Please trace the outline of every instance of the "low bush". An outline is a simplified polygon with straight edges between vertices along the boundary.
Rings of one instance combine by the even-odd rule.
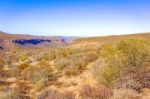
[[[111,67],[113,66],[110,66],[106,65],[102,59],[98,59],[93,65],[92,72],[93,76],[97,81],[99,84],[102,84],[109,87],[112,86],[113,86],[114,82],[114,81],[116,78],[119,72],[119,67],[115,66]]]
[[[28,59],[28,56],[21,56],[20,59],[22,61],[24,61]]]
[[[28,67],[29,66],[29,62],[22,62],[24,63],[20,63],[19,66],[18,64],[16,68],[20,71],[21,71]]]
[[[103,86],[95,88],[90,86],[91,85],[84,85],[82,86],[81,87],[81,88],[79,92],[79,97],[80,95],[81,99],[109,99],[112,95],[112,91],[109,89]]]
[[[1,57],[5,54],[0,53],[0,68],[2,68],[5,63],[4,57]]]
[[[81,73],[86,67],[86,65],[89,65],[87,64],[97,59],[98,58],[98,54],[95,52],[86,52],[84,53],[79,53],[71,55],[67,57],[55,60],[54,64],[56,69],[59,70],[63,70],[64,68],[64,71],[63,71],[65,75],[75,75]]]
[[[68,60],[65,58],[60,58],[62,59],[58,59],[54,61],[55,68],[58,70],[62,70],[63,69],[70,64],[69,60]]]
[[[97,75],[98,80],[104,84],[108,86],[119,88],[130,88],[139,91],[143,88],[150,88],[149,84],[150,84],[149,80],[147,79],[150,79],[150,76],[148,76],[150,71],[149,67],[150,61],[150,52],[149,47],[150,49],[150,44],[148,41],[139,39],[130,39],[128,40],[124,40],[119,42],[115,44],[106,44],[102,46],[102,49],[101,56],[102,54],[101,61],[94,65],[98,65],[93,67],[97,69],[93,69],[96,71],[94,75],[95,76]]]
[[[119,90],[114,90],[114,95],[109,99],[144,99],[142,98],[141,98],[139,94],[134,90],[128,89],[117,89]]]
[[[47,90],[44,90],[39,94],[36,96],[36,99],[75,99],[75,94],[71,92],[67,91],[66,91],[62,93],[56,90],[49,89],[45,89]]]
[[[14,87],[13,88],[12,92],[13,96],[12,94],[12,99],[31,99],[29,94],[31,89],[32,89],[32,87],[29,82],[22,80],[17,80]],[[10,99],[11,99],[11,98],[10,97]]]
[[[48,74],[52,72],[52,69],[48,62],[44,61],[40,61],[42,62],[38,62],[40,63],[36,66],[31,66],[25,69],[21,72],[21,77],[25,80],[32,81],[30,82],[35,83],[41,80],[42,79],[46,78]]]

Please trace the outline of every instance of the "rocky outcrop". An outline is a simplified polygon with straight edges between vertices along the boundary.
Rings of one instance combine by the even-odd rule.
[[[40,39],[33,39],[25,40],[27,39],[23,39],[19,40],[14,40],[11,42],[18,44],[24,45],[29,44],[38,45],[36,44],[47,43],[45,42],[50,43],[51,43],[52,40],[48,40]]]

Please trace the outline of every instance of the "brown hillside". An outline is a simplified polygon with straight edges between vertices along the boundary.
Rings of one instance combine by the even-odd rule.
[[[122,39],[131,38],[143,38],[141,39],[145,38],[143,39],[149,39],[150,37],[150,33],[137,33],[139,34],[135,34],[123,35],[114,35],[110,36],[96,37],[90,37],[77,39],[72,43],[76,44],[75,43],[87,42],[91,41],[89,42],[108,42],[117,41]]]

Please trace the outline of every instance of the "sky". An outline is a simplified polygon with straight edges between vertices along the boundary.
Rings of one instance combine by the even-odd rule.
[[[96,36],[115,35],[135,33],[148,32],[150,32],[150,0],[0,0],[0,31],[3,31],[8,33],[23,34],[37,35],[50,36],[58,36],[56,35],[63,36]]]

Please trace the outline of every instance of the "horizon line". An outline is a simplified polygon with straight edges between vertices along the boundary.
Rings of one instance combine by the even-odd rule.
[[[74,36],[68,35],[70,36],[60,35],[40,35],[26,34],[16,33],[12,33],[8,32],[10,33],[4,31],[0,31],[0,32],[8,34],[17,35],[21,35],[34,36],[39,36],[44,37],[48,36],[53,37],[53,36],[56,37],[60,36],[61,37],[99,37],[112,36],[119,36],[128,35],[141,34],[145,34],[150,33],[150,32],[142,32],[128,33],[124,33],[116,34],[108,35],[110,34],[106,35],[100,35],[88,36],[84,35],[86,36],[80,36],[78,35]]]

